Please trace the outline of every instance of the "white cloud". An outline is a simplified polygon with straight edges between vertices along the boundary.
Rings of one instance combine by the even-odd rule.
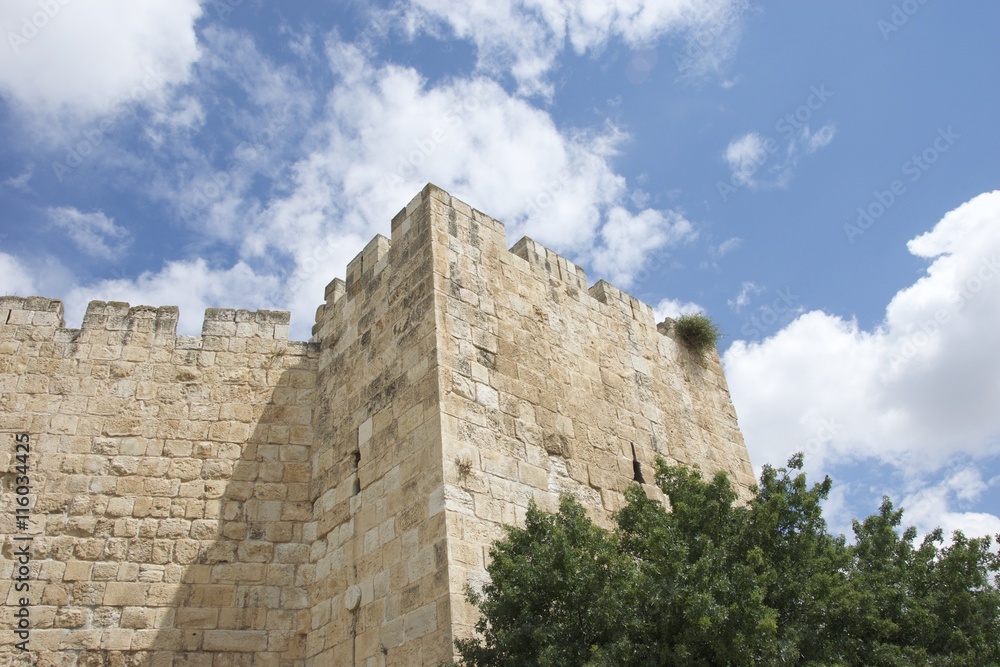
[[[525,234],[583,264],[626,288],[651,257],[695,237],[694,226],[677,211],[642,208],[611,163],[626,135],[612,123],[589,130],[559,130],[551,116],[484,77],[450,79],[430,86],[412,67],[374,66],[357,47],[334,41],[328,45],[328,60],[336,82],[323,101],[307,97],[302,104],[323,114],[309,120],[310,132],[297,136],[292,150],[285,136],[307,113],[297,106],[287,111],[288,99],[305,83],[261,57],[251,57],[242,85],[261,115],[238,115],[234,121],[258,138],[233,147],[231,156],[210,156],[187,130],[200,122],[201,105],[176,99],[176,108],[188,110],[183,123],[155,122],[146,130],[163,134],[163,144],[185,167],[151,172],[146,189],[180,209],[205,240],[235,254],[239,271],[191,258],[137,278],[77,286],[66,302],[106,297],[153,305],[177,304],[198,310],[207,305],[230,306],[243,285],[268,287],[246,305],[291,309],[294,338],[308,338],[315,308],[322,300],[324,287],[375,233],[385,233],[393,214],[428,182],[433,182],[506,223],[511,244]],[[63,223],[82,247],[105,257],[116,252],[115,242],[123,242],[113,221],[76,214]],[[227,31],[208,29],[201,73],[226,76],[220,52],[259,55],[249,40]],[[251,187],[259,173],[274,182],[265,199]],[[233,292],[200,286],[202,280],[234,286]],[[179,268],[191,265],[191,280],[179,280]],[[183,182],[170,181],[183,173]]]
[[[85,213],[70,207],[53,207],[46,210],[53,224],[66,232],[80,250],[93,257],[111,260],[124,252],[131,243],[131,236],[126,229],[116,224],[102,212]]]
[[[806,450],[808,467],[818,471],[840,461],[877,460],[897,467],[906,479],[944,467],[957,456],[990,457],[1000,452],[1000,382],[1000,356],[996,355],[994,333],[1000,329],[1000,191],[981,195],[946,215],[931,231],[909,242],[910,251],[931,261],[925,276],[893,297],[882,325],[870,332],[861,330],[855,322],[818,311],[804,313],[774,336],[758,343],[737,341],[723,355],[733,399],[755,463],[782,463],[795,451]]]
[[[715,251],[715,254],[720,258],[725,256],[730,253],[735,251],[741,247],[744,239],[737,237],[732,237],[721,243]]]
[[[198,0],[5,0],[0,6],[0,25],[5,26],[5,45],[0,51],[0,91],[24,107],[30,115],[68,112],[89,116],[105,113],[121,102],[155,100],[164,87],[187,79],[190,66],[199,55],[194,23],[203,12]]]
[[[152,197],[168,204],[200,237],[238,247],[248,226],[257,218],[270,195],[269,189],[287,187],[292,165],[313,147],[303,140],[316,120],[310,116],[320,94],[310,82],[297,76],[292,66],[277,64],[260,51],[250,36],[236,31],[209,26],[202,31],[204,51],[198,66],[198,78],[179,96],[164,102],[142,129],[146,139],[161,168],[145,164],[139,166],[149,172],[149,179],[138,185]],[[246,100],[237,107],[223,110],[226,129],[219,142],[206,149],[204,124],[219,110],[213,106],[220,87],[235,87]]]
[[[7,179],[2,183],[6,186],[25,193],[31,193],[30,181],[34,174],[34,165],[29,165],[22,173],[16,176]]]
[[[1000,535],[1000,516],[985,512],[963,511],[964,507],[978,499],[989,487],[982,479],[980,471],[971,467],[963,467],[952,472],[937,484],[924,485],[904,496],[899,505],[904,508],[904,524],[915,525],[921,533],[926,534],[940,527],[947,538],[955,531],[961,531],[967,536]]]
[[[191,131],[200,128],[205,123],[206,117],[205,111],[200,101],[192,96],[186,96],[180,99],[170,101],[170,106],[157,111],[153,116],[153,122],[155,126],[165,126],[173,130]]]
[[[485,78],[455,79],[430,87],[414,69],[394,66],[375,67],[353,46],[332,42],[328,56],[338,80],[327,101],[328,117],[318,126],[312,151],[293,166],[288,195],[272,200],[244,230],[243,257],[253,260],[277,253],[292,259],[297,276],[319,248],[329,248],[332,239],[341,239],[327,255],[347,258],[376,232],[384,232],[387,220],[427,182],[432,182],[507,223],[510,244],[523,234],[615,277],[625,286],[649,255],[690,239],[694,233],[691,224],[678,213],[651,209],[629,211],[630,195],[624,180],[608,164],[625,135],[611,124],[596,131],[560,132],[548,114],[505,92],[497,83]],[[322,290],[315,289],[310,297],[316,299]]]
[[[614,206],[607,212],[607,220],[600,231],[600,244],[592,250],[592,262],[594,269],[610,282],[624,286],[630,285],[635,277],[642,271],[649,255],[659,249],[671,247],[693,240],[697,235],[691,223],[678,213],[663,214],[659,211],[646,209],[635,216],[620,206]]]
[[[455,3],[444,0],[413,0],[403,11],[403,21],[411,33],[424,32],[438,36],[445,30],[476,45],[480,69],[490,73],[510,72],[525,94],[552,93],[548,77],[555,66],[557,57],[568,47],[578,54],[597,53],[617,39],[633,47],[643,47],[667,35],[678,36],[687,46],[677,59],[683,74],[698,75],[715,71],[732,55],[739,37],[740,19],[746,4],[743,0],[652,0],[645,2],[630,0],[582,3],[571,0],[528,0],[524,2],[481,2]]]
[[[705,309],[697,303],[691,302],[681,302],[680,300],[668,299],[663,299],[653,308],[654,316],[656,322],[661,322],[667,318],[676,319],[684,315],[704,313]]]
[[[763,188],[783,188],[788,186],[796,168],[803,157],[814,153],[830,144],[835,137],[836,129],[834,123],[828,123],[814,133],[806,124],[793,133],[789,125],[790,134],[783,149],[774,137],[765,137],[757,132],[749,132],[732,140],[722,154],[731,172],[730,184],[735,188],[747,186],[752,189]]]
[[[0,295],[9,296],[30,296],[39,294],[30,268],[21,262],[18,258],[0,251]]]
[[[741,286],[741,290],[737,296],[727,302],[730,307],[737,312],[741,311],[745,307],[750,303],[752,297],[763,292],[763,289],[751,281],[744,281]]]
[[[829,145],[832,141],[836,133],[835,124],[828,123],[814,133],[810,132],[808,125],[804,126],[800,136],[804,143],[804,151],[808,154],[815,152]]]
[[[754,174],[767,162],[769,154],[769,144],[765,144],[765,140],[758,132],[750,132],[732,140],[725,150],[724,157],[737,184],[746,184],[755,185]]]

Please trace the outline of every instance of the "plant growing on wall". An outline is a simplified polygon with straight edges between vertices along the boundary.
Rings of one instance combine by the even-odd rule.
[[[674,324],[674,331],[678,340],[695,354],[702,354],[714,347],[721,336],[719,329],[709,317],[701,314],[692,314],[690,315],[682,315]]]

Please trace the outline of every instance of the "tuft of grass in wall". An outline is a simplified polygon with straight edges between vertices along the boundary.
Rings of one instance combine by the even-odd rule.
[[[715,347],[722,334],[713,321],[707,316],[700,314],[682,315],[674,324],[674,331],[677,339],[690,350],[697,354],[702,354]]]

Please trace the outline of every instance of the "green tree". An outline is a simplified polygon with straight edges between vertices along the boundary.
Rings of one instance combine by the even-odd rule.
[[[628,554],[621,549],[615,534],[604,531],[591,523],[581,505],[570,497],[562,497],[558,514],[546,515],[533,507],[528,511],[525,528],[506,527],[506,540],[493,545],[489,570],[492,579],[481,593],[469,592],[470,599],[484,613],[478,627],[483,640],[458,641],[458,646],[468,664],[485,666],[534,665],[549,667],[560,665],[615,664],[620,644],[627,635],[621,626],[622,620],[632,616],[637,598],[637,572]]]
[[[615,516],[616,529],[609,533],[591,523],[579,502],[564,496],[558,514],[547,515],[531,507],[524,528],[507,527],[506,538],[492,545],[491,582],[469,598],[482,612],[475,637],[457,642],[462,665],[544,667],[612,666],[817,666],[1000,665],[1000,559],[991,550],[991,539],[969,539],[957,532],[947,547],[939,530],[917,544],[914,528],[899,532],[903,515],[885,498],[879,513],[854,524],[855,544],[828,533],[820,505],[830,492],[830,480],[809,486],[798,454],[784,469],[765,468],[751,501],[741,505],[724,473],[704,481],[698,471],[659,463],[656,481],[670,500],[670,511],[648,498],[637,484],[626,492],[627,505]]]

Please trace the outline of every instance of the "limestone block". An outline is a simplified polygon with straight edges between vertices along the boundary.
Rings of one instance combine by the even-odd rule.
[[[437,605],[432,602],[408,613],[403,616],[403,632],[406,640],[412,640],[423,636],[437,629]]]
[[[149,588],[148,584],[127,582],[111,582],[107,584],[103,598],[103,604],[114,606],[139,606],[145,602],[147,592]]]

